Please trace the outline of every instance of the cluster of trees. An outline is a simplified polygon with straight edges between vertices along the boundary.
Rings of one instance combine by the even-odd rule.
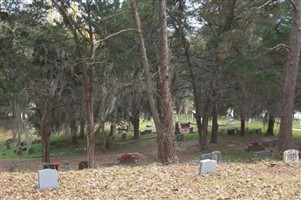
[[[290,145],[293,110],[300,108],[300,81],[298,72],[300,52],[301,24],[300,3],[296,1],[257,0],[253,1],[235,0],[152,0],[129,1],[113,0],[76,0],[52,1],[34,0],[27,4],[16,0],[0,2],[0,109],[1,125],[13,130],[15,140],[20,141],[20,136],[26,127],[24,119],[34,126],[41,137],[44,162],[50,162],[49,141],[51,134],[67,126],[71,132],[73,145],[77,145],[77,131],[80,137],[87,135],[87,151],[89,167],[94,168],[95,135],[99,134],[107,138],[104,128],[105,122],[111,122],[112,134],[118,122],[127,119],[133,124],[135,139],[139,138],[139,120],[142,113],[149,114],[153,117],[158,135],[158,156],[163,163],[172,163],[177,161],[174,145],[174,137],[172,111],[181,112],[187,108],[195,110],[200,149],[207,149],[208,123],[212,118],[212,133],[209,141],[216,144],[218,137],[218,116],[224,115],[229,107],[235,109],[235,114],[241,121],[241,134],[244,135],[244,125],[247,118],[256,116],[264,110],[269,112],[269,123],[268,134],[273,134],[273,124],[276,117],[281,117],[281,130],[279,136],[278,151],[285,150]]]

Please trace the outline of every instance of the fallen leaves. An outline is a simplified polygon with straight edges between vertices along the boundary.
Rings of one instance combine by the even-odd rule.
[[[270,163],[266,161],[254,164],[230,163],[222,163],[219,165],[216,173],[212,175],[198,176],[197,174],[199,166],[184,164],[165,166],[158,165],[136,166],[127,167],[123,166],[104,167],[92,170],[73,171],[65,172],[58,171],[59,189],[45,190],[37,190],[38,178],[37,173],[1,173],[0,194],[0,199],[108,199],[301,199],[301,176],[300,165],[289,166],[279,162],[273,162],[273,168]]]

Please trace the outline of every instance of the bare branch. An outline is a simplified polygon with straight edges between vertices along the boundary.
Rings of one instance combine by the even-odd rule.
[[[288,46],[285,44],[280,43],[280,44],[277,45],[273,47],[268,49],[267,51],[263,53],[258,56],[257,56],[252,59],[256,59],[261,57],[266,54],[267,54],[272,51],[274,50],[278,51],[279,49],[283,48],[288,51],[289,50],[289,46]]]
[[[289,1],[293,6],[295,10],[297,9],[296,5],[294,1],[295,0],[289,0]]]

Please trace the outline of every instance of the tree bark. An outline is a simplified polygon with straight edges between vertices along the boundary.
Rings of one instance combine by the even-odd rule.
[[[90,85],[90,87],[86,85],[85,87],[86,89],[85,88],[86,107],[87,125],[87,155],[88,167],[91,168],[95,168],[95,145],[94,126],[93,105],[92,90],[93,92],[92,85]]]
[[[211,99],[208,97],[204,106],[203,113],[202,121],[201,126],[201,131],[199,137],[200,150],[204,150],[208,149],[208,144],[207,140],[208,132],[209,114],[211,109]]]
[[[77,134],[76,136],[77,130],[76,121],[75,119],[71,119],[70,121],[70,125],[68,126],[70,126],[71,138],[71,144],[72,146],[77,147],[78,145]]]
[[[162,111],[160,114],[162,122],[163,128],[163,132],[158,134],[158,139],[159,147],[158,151],[159,157],[162,162],[168,163],[172,163],[176,162],[176,152],[174,146],[174,131],[172,111],[172,101],[169,83],[169,52],[167,30],[167,23],[166,0],[160,0],[160,13],[159,11],[160,19],[160,45],[161,49],[160,54],[161,52],[160,73],[160,105],[162,106],[160,110]],[[163,146],[160,145],[162,142]]]
[[[265,134],[273,136],[274,135],[274,131],[275,117],[271,115],[269,115],[268,126],[267,133]]]
[[[139,133],[140,125],[140,110],[136,108],[133,112],[133,116],[131,122],[133,126],[134,132],[134,139],[139,139],[140,137],[140,131]]]
[[[216,105],[215,103],[212,107],[212,130],[210,143],[216,144],[217,143],[218,135],[218,117],[217,112]]]
[[[287,61],[285,66],[284,83],[282,102],[281,117],[280,129],[280,133],[278,136],[277,151],[280,152],[287,150],[290,146],[291,141],[292,137],[292,123],[293,117],[295,92],[297,75],[299,64],[301,44],[301,4],[300,0],[292,1],[292,29],[290,34],[289,49]]]
[[[79,138],[82,139],[84,138],[85,130],[85,121],[84,117],[81,117],[80,122],[80,133]]]
[[[42,162],[50,163],[50,138],[52,127],[53,120],[54,114],[54,106],[51,106],[48,101],[44,101],[43,104],[42,102],[38,108],[39,109],[40,123],[40,130],[39,132],[41,137],[42,155]]]
[[[141,58],[142,65],[144,69],[144,75],[149,106],[154,120],[158,137],[158,156],[162,163],[165,164],[171,163],[176,161],[176,156],[173,144],[174,140],[173,139],[173,129],[171,117],[172,117],[167,109],[170,109],[169,105],[170,103],[169,99],[170,97],[170,93],[168,89],[167,93],[163,95],[164,103],[162,100],[163,106],[165,102],[168,107],[162,110],[167,110],[168,114],[164,115],[165,121],[161,122],[157,107],[156,106],[153,94],[154,94],[153,89],[153,85],[151,79],[148,61],[146,51],[143,35],[142,36],[141,21],[138,12],[136,0],[130,0],[132,11],[133,16],[135,23],[137,36]],[[168,80],[168,75],[165,70],[168,69],[163,67],[163,72],[161,68],[160,70],[161,91],[160,95],[164,91],[169,88],[168,81],[166,85],[166,81]],[[167,52],[161,52],[165,54],[164,57],[168,56]],[[171,128],[170,130],[169,124],[171,124]],[[160,2],[160,7],[163,6]],[[163,7],[165,4],[164,0]]]
[[[245,120],[246,122],[244,113],[241,113],[240,118],[241,125],[240,132],[241,136],[244,136],[245,134]]]

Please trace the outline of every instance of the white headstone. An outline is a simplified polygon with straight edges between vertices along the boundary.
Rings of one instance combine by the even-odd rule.
[[[286,150],[283,154],[283,159],[284,163],[291,164],[299,163],[299,151],[294,149],[288,149],[290,150]]]
[[[199,175],[210,173],[215,173],[217,165],[217,162],[215,160],[205,159],[207,160],[203,160],[200,162]]]
[[[39,170],[38,173],[39,184],[38,187],[40,189],[49,189],[58,188],[57,175],[57,170],[53,169],[42,169],[44,170]]]

